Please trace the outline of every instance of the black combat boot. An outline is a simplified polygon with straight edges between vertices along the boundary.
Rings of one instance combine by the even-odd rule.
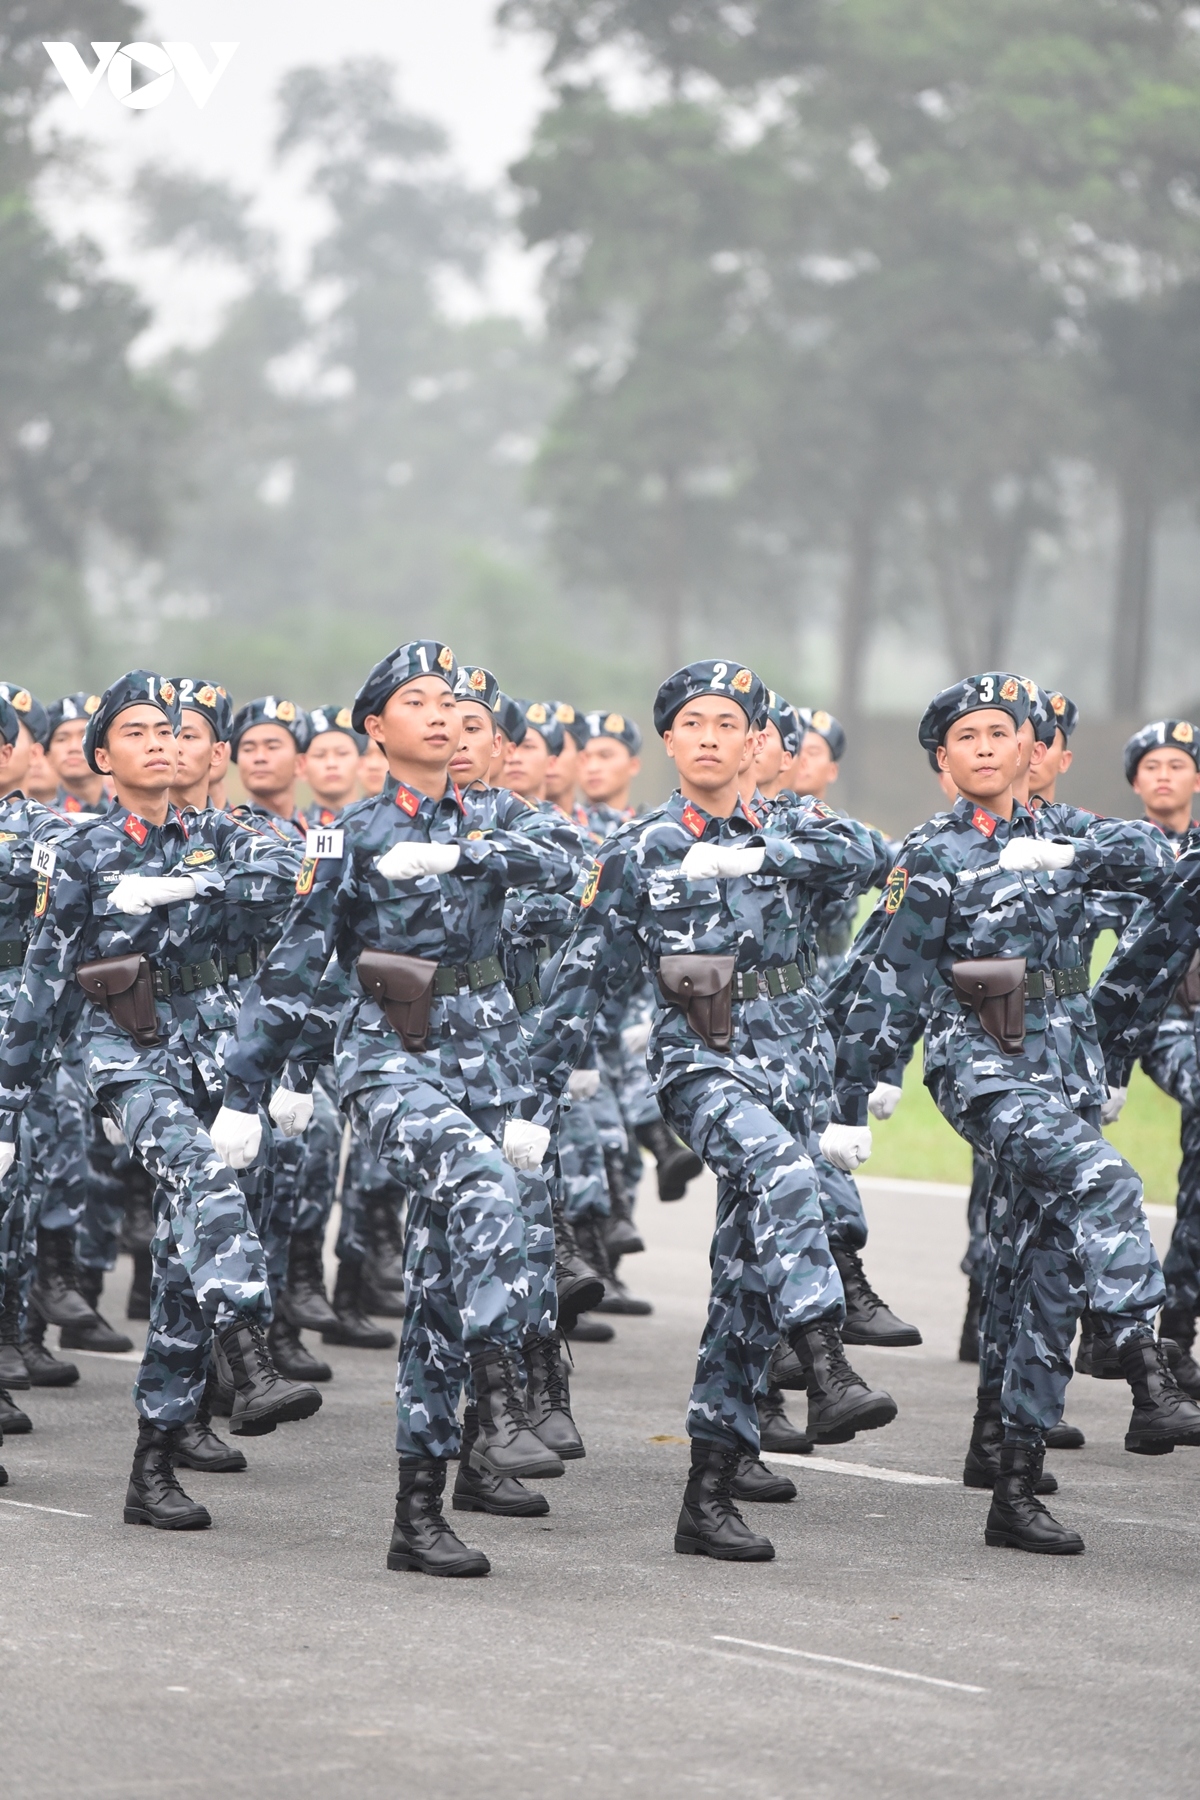
[[[124,1510],[124,1523],[147,1525],[166,1530],[194,1530],[208,1528],[212,1522],[207,1509],[187,1497],[174,1473],[173,1458],[177,1450],[181,1427],[160,1428],[148,1421],[141,1419]]]
[[[20,1343],[20,1311],[17,1282],[9,1280],[0,1291],[0,1382],[8,1389],[27,1390],[31,1385],[29,1372],[21,1354]]]
[[[589,1218],[576,1223],[576,1236],[588,1260],[603,1280],[603,1296],[593,1309],[601,1313],[628,1316],[648,1316],[653,1310],[651,1303],[632,1296],[613,1271],[605,1240],[605,1220]]]
[[[345,1345],[367,1349],[386,1349],[396,1346],[396,1335],[387,1328],[374,1325],[362,1310],[362,1261],[341,1260],[339,1264],[333,1299],[335,1324],[321,1329],[324,1343]]]
[[[765,1454],[811,1454],[814,1445],[808,1436],[793,1425],[786,1414],[784,1395],[779,1387],[770,1385],[765,1394],[758,1395],[756,1402],[759,1426],[761,1451]]]
[[[217,1384],[215,1373],[211,1366],[195,1419],[179,1427],[173,1457],[175,1464],[204,1472],[243,1472],[247,1467],[246,1458],[239,1448],[226,1444],[212,1429],[212,1404]]]
[[[535,1338],[523,1345],[522,1354],[526,1383],[525,1403],[530,1425],[543,1444],[563,1461],[581,1459],[587,1454],[571,1413],[568,1375],[557,1335]]]
[[[36,1271],[30,1302],[47,1322],[58,1325],[96,1326],[96,1315],[80,1291],[75,1258],[75,1232],[73,1226],[52,1231],[40,1226],[37,1234]]]
[[[149,1248],[139,1248],[132,1252],[133,1273],[127,1298],[126,1315],[129,1320],[138,1321],[143,1320],[148,1321],[150,1317],[153,1265],[153,1260]]]
[[[513,1517],[544,1516],[550,1512],[549,1504],[544,1495],[527,1490],[515,1477],[493,1475],[488,1469],[472,1466],[471,1455],[478,1433],[478,1413],[473,1403],[465,1408],[459,1464],[451,1501],[452,1509]]]
[[[309,1231],[293,1233],[290,1240],[286,1290],[281,1299],[280,1308],[297,1331],[304,1329],[319,1331],[339,1328],[339,1319],[324,1290],[323,1259],[322,1249],[323,1235],[319,1228]]]
[[[390,1311],[383,1316],[403,1316],[405,1276],[404,1263],[404,1236],[400,1221],[400,1208],[403,1203],[403,1191],[396,1186],[372,1192],[366,1202],[365,1223],[368,1248],[365,1270],[367,1286],[372,1296],[392,1295],[391,1307],[399,1306],[399,1312]],[[373,1303],[368,1310],[380,1311]]]
[[[999,1473],[1000,1453],[1004,1437],[1000,1394],[979,1389],[977,1393],[977,1406],[963,1472],[963,1484],[969,1488],[993,1490]],[[1042,1471],[1036,1479],[1034,1491],[1039,1494],[1056,1493],[1058,1485],[1054,1475]]]
[[[219,1329],[218,1335],[236,1391],[230,1423],[231,1435],[258,1436],[273,1432],[279,1424],[309,1417],[321,1407],[322,1397],[316,1385],[286,1380],[275,1370],[265,1336],[260,1325],[243,1318]]]
[[[1061,1420],[1058,1424],[1048,1429],[1045,1434],[1045,1445],[1048,1450],[1077,1450],[1085,1447],[1086,1440],[1082,1430]]]
[[[700,1174],[704,1166],[701,1158],[677,1138],[661,1118],[651,1123],[635,1127],[635,1135],[639,1144],[654,1156],[657,1166],[658,1189],[660,1201],[671,1202],[681,1199],[684,1195],[688,1182]]]
[[[785,1337],[776,1343],[771,1355],[768,1376],[770,1385],[784,1390],[807,1393],[807,1377],[793,1348]]]
[[[760,1562],[774,1560],[774,1547],[768,1538],[749,1529],[734,1503],[732,1489],[745,1453],[712,1440],[693,1439],[691,1445],[691,1465],[674,1540],[674,1549],[678,1554],[707,1556],[720,1560]]]
[[[478,1434],[470,1455],[474,1467],[487,1469],[493,1474],[539,1479],[559,1477],[565,1472],[560,1456],[546,1446],[532,1428],[525,1406],[525,1399],[516,1353],[502,1347],[492,1346],[474,1351],[470,1357],[471,1375],[478,1417]]]
[[[17,1406],[9,1391],[0,1386],[0,1442],[4,1435],[14,1436],[27,1434],[33,1430],[32,1422],[27,1414]]]
[[[1130,1425],[1125,1437],[1125,1449],[1130,1452],[1145,1455],[1170,1454],[1177,1445],[1200,1446],[1200,1407],[1183,1393],[1171,1371],[1160,1343],[1156,1342],[1147,1330],[1146,1334],[1128,1338],[1119,1351],[1122,1369],[1133,1393],[1134,1404]]]
[[[846,1316],[840,1335],[844,1344],[902,1347],[919,1346],[923,1342],[920,1330],[897,1317],[873,1290],[865,1275],[859,1250],[833,1245],[831,1250],[841,1277],[845,1296]]]
[[[1120,1356],[1107,1327],[1096,1314],[1086,1308],[1080,1319],[1080,1338],[1075,1361],[1076,1372],[1104,1380],[1120,1380],[1124,1377]]]
[[[582,1314],[593,1310],[604,1297],[604,1281],[585,1256],[560,1202],[556,1199],[552,1203],[555,1243],[555,1265],[559,1326],[565,1333],[573,1334]]]
[[[758,1458],[746,1453],[740,1459],[731,1489],[733,1498],[740,1501],[789,1502],[797,1497],[796,1485],[789,1478],[775,1474]]]
[[[98,1309],[105,1273],[101,1270],[79,1266],[77,1271],[78,1289],[92,1310],[93,1320],[89,1323],[61,1326],[60,1345],[62,1349],[76,1349],[115,1354],[131,1352],[134,1346],[132,1340],[114,1330]]]
[[[613,1341],[616,1335],[613,1327],[605,1321],[588,1315],[579,1317],[569,1330],[564,1330],[564,1336],[571,1342],[607,1343]]]
[[[236,1398],[236,1390],[229,1364],[218,1339],[214,1333],[211,1344],[211,1382],[206,1385],[206,1394],[210,1411],[217,1416],[231,1418]]]
[[[605,1152],[605,1164],[610,1205],[610,1215],[605,1233],[606,1246],[614,1272],[621,1256],[644,1252],[645,1244],[633,1221],[633,1206],[626,1182],[622,1154],[616,1151]]]
[[[268,1331],[268,1344],[274,1365],[280,1374],[292,1380],[315,1382],[324,1382],[332,1379],[333,1371],[329,1364],[315,1357],[309,1350],[294,1327],[281,1310],[275,1317]]]
[[[460,1541],[443,1515],[442,1500],[446,1475],[446,1461],[405,1455],[399,1458],[399,1478],[393,1534],[387,1557],[387,1568],[392,1571],[410,1571],[449,1577],[485,1576],[490,1572],[490,1562],[482,1552],[471,1550]]]
[[[20,1354],[33,1387],[62,1387],[74,1385],[79,1379],[79,1369],[74,1363],[57,1359],[44,1344],[46,1322],[31,1303],[28,1314],[27,1333],[20,1343]]]
[[[979,1358],[979,1340],[982,1294],[981,1284],[973,1276],[969,1281],[967,1306],[962,1327],[958,1352],[958,1361],[977,1365]]]
[[[992,1501],[985,1529],[985,1543],[990,1547],[1006,1547],[1042,1554],[1073,1555],[1083,1553],[1084,1543],[1078,1534],[1059,1524],[1035,1496],[1036,1484],[1042,1472],[1043,1449],[1006,1440],[1001,1445]]]
[[[891,1422],[897,1415],[896,1403],[885,1390],[871,1390],[846,1360],[836,1320],[829,1318],[793,1328],[788,1337],[807,1378],[809,1401],[807,1434],[818,1444],[848,1443],[858,1431],[879,1428]]]
[[[1191,1398],[1200,1399],[1200,1367],[1192,1353],[1196,1330],[1196,1317],[1188,1307],[1163,1308],[1160,1320],[1160,1338],[1166,1343],[1175,1343],[1180,1353],[1176,1356],[1167,1348],[1168,1361],[1178,1385]]]

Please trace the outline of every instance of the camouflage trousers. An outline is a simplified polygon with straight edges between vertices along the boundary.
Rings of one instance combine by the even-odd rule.
[[[74,1230],[84,1213],[87,1197],[88,1167],[89,1097],[75,1066],[66,1058],[35,1089],[25,1110],[23,1127],[29,1145],[27,1176],[29,1193],[20,1248],[18,1278],[23,1310],[35,1277],[38,1230]]]
[[[972,1177],[967,1206],[968,1246],[960,1264],[963,1274],[983,1286],[988,1257],[990,1199],[995,1173],[995,1164],[975,1148],[972,1154]]]
[[[436,1458],[456,1455],[460,1442],[457,1410],[473,1351],[493,1346],[516,1350],[530,1337],[552,1333],[557,1324],[553,1226],[549,1190],[540,1175],[519,1176],[505,1161],[499,1147],[506,1115],[499,1107],[466,1112],[430,1083],[414,1082],[365,1088],[350,1097],[348,1108],[354,1133],[409,1194],[405,1254],[405,1304],[396,1378],[398,1452]]]
[[[596,1114],[590,1102],[572,1102],[569,1109],[560,1111],[555,1133],[560,1189],[566,1217],[571,1223],[592,1218],[608,1218],[611,1210],[603,1144]]]
[[[1147,1075],[1181,1105],[1181,1161],[1179,1166],[1175,1224],[1163,1267],[1168,1308],[1196,1314],[1200,1307],[1200,1060],[1197,1056],[1195,1031],[1190,1023],[1170,1036],[1164,1031],[1141,1065]]]
[[[826,1235],[817,1173],[808,1150],[810,1122],[796,1113],[780,1118],[764,1101],[722,1073],[707,1071],[671,1082],[659,1096],[668,1123],[716,1173],[718,1184],[717,1213],[710,1254],[712,1275],[709,1305],[687,1416],[688,1436],[711,1439],[758,1454],[759,1440],[756,1395],[764,1389],[770,1352],[777,1340],[795,1326],[828,1317],[844,1317],[844,1294]]]
[[[395,1182],[385,1165],[370,1155],[358,1135],[351,1138],[340,1207],[339,1226],[335,1248],[338,1261],[361,1262],[371,1253],[369,1215],[374,1207],[383,1206],[393,1210],[398,1221],[403,1217],[407,1199],[405,1190]]]
[[[22,1275],[27,1242],[35,1232],[30,1223],[32,1188],[30,1179],[31,1141],[24,1116],[18,1118],[15,1161],[0,1186],[0,1297],[10,1296],[19,1306]]]
[[[151,1078],[105,1089],[100,1098],[156,1185],[151,1311],[145,1351],[134,1387],[134,1402],[141,1416],[165,1425],[194,1419],[207,1374],[212,1330],[244,1317],[266,1324],[270,1316],[265,1256],[251,1219],[247,1198],[233,1171],[216,1156],[204,1126],[216,1110],[199,1099],[193,1106],[162,1078]]]
[[[992,1159],[998,1173],[992,1185],[981,1328],[980,1387],[1000,1394],[1006,1432],[1032,1442],[1061,1419],[1071,1372],[1070,1349],[1084,1304],[1103,1317],[1116,1343],[1148,1329],[1165,1293],[1162,1274],[1145,1219],[1140,1178],[1103,1137],[1095,1120],[1079,1116],[1062,1102],[1035,1089],[1021,1087],[950,1120],[978,1152]]]
[[[292,1231],[307,1232],[324,1229],[328,1223],[336,1193],[342,1142],[343,1122],[329,1094],[337,1089],[330,1073],[327,1086],[322,1080],[313,1086],[314,1108],[311,1123],[299,1141],[302,1149],[296,1176],[296,1198],[291,1224]]]
[[[76,1238],[77,1260],[82,1267],[107,1271],[115,1268],[129,1189],[129,1171],[133,1160],[127,1147],[111,1145],[104,1135],[99,1116],[93,1110],[89,1125],[87,1195]]]
[[[852,1176],[837,1169],[819,1153],[819,1131],[812,1130],[809,1137],[809,1150],[818,1178],[822,1211],[829,1243],[840,1248],[861,1250],[867,1242],[868,1228],[860,1193]]]

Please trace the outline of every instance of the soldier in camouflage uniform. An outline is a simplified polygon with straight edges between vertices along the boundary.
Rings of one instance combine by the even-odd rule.
[[[785,1331],[809,1375],[812,1428],[827,1441],[841,1441],[896,1415],[890,1396],[870,1392],[844,1361],[837,1329],[842,1307],[841,1284],[824,1234],[816,1178],[807,1150],[810,1100],[817,1081],[819,1014],[795,959],[802,943],[801,917],[813,890],[843,882],[869,865],[873,856],[866,831],[815,803],[788,816],[788,837],[761,832],[740,804],[738,786],[765,691],[753,672],[730,661],[691,664],[665,682],[656,699],[655,724],[679,767],[681,787],[668,802],[612,832],[597,859],[532,1047],[540,1117],[549,1123],[586,1048],[594,1017],[606,999],[616,1004],[642,973],[672,987],[676,1002],[657,1005],[648,1061],[665,1118],[718,1176],[718,1216],[712,1251],[713,1291],[688,1414],[692,1467],[676,1537],[677,1551],[734,1560],[767,1560],[774,1554],[769,1540],[748,1530],[733,1504],[733,1484],[752,1477],[760,1449],[756,1394],[764,1383],[771,1344]],[[686,993],[729,995],[729,1025],[696,1024]]]
[[[57,1041],[77,1033],[90,1092],[169,1197],[168,1213],[158,1222],[151,1328],[134,1395],[141,1421],[125,1510],[126,1521],[184,1530],[209,1525],[209,1514],[184,1494],[171,1467],[182,1426],[196,1417],[207,1374],[210,1333],[219,1339],[237,1389],[233,1429],[254,1435],[317,1409],[318,1391],[278,1379],[260,1329],[268,1307],[265,1264],[243,1193],[203,1124],[215,1111],[217,1040],[234,1022],[223,984],[221,909],[226,892],[242,887],[244,899],[287,877],[288,866],[271,862],[266,841],[226,816],[211,814],[197,836],[169,808],[180,709],[172,681],[136,670],[109,688],[89,720],[85,749],[91,768],[114,776],[118,797],[104,817],[59,842],[53,866],[39,871],[35,934],[29,948],[21,987],[0,1036],[0,1174],[9,1170],[22,1112]]]
[[[1059,1421],[1070,1369],[1069,1348],[1083,1296],[1071,1292],[1072,1271],[1078,1264],[1089,1302],[1106,1319],[1136,1395],[1127,1447],[1138,1451],[1200,1440],[1200,1413],[1175,1385],[1157,1350],[1150,1321],[1162,1295],[1162,1279],[1146,1226],[1137,1174],[1111,1151],[1097,1128],[1105,1090],[1080,949],[1089,889],[1124,888],[1151,897],[1161,892],[1169,864],[1159,840],[1137,824],[1094,820],[1084,838],[1039,837],[1036,820],[1011,797],[1024,750],[1017,736],[1029,713],[1029,693],[1016,676],[993,672],[961,682],[934,698],[920,726],[923,747],[937,746],[961,796],[952,811],[914,835],[888,879],[876,952],[864,971],[839,1044],[835,1112],[868,1154],[867,1103],[879,1070],[896,1061],[927,1019],[925,1079],[941,1112],[968,1141],[1007,1168],[1013,1201],[1014,1319],[1003,1372],[1002,1440],[986,1542],[1061,1555],[1079,1552],[1083,1540],[1053,1520],[1035,1497],[1046,1429]]]

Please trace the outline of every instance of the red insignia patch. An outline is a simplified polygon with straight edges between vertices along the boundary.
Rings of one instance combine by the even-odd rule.
[[[979,832],[989,839],[993,836],[996,829],[996,820],[983,808],[977,806],[972,816],[972,824]]]
[[[148,828],[140,819],[130,814],[124,822],[123,831],[140,846],[144,845],[148,834]]]
[[[410,817],[415,817],[419,809],[419,802],[416,796],[402,786],[397,789],[395,800],[396,805]]]
[[[75,796],[68,794],[64,799],[62,808],[63,812],[70,814],[82,812],[83,808],[82,804]]]
[[[319,824],[326,827],[334,825],[337,816],[335,812],[327,808],[321,808]]]
[[[702,816],[690,802],[685,805],[682,815],[682,822],[685,828],[696,838],[700,838],[703,834],[706,822]]]
[[[760,827],[761,822],[751,807],[746,803],[742,801],[742,809],[749,822],[757,829]]]

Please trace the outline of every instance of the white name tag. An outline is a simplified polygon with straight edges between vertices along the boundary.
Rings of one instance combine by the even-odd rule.
[[[56,853],[53,847],[46,843],[36,843],[32,848],[31,863],[33,871],[37,874],[49,877],[53,873],[56,863]]]
[[[311,828],[307,831],[305,855],[309,859],[342,859],[344,852],[344,831],[340,828]]]

